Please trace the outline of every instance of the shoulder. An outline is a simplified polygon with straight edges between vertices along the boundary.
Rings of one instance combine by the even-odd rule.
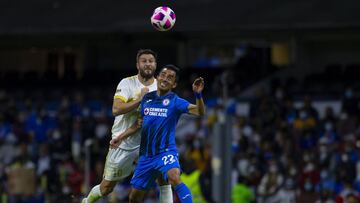
[[[176,102],[180,101],[179,102],[187,101],[186,100],[174,93],[173,94],[172,96],[171,96],[174,101]]]
[[[146,95],[150,97],[155,97],[157,93],[156,89],[155,91],[148,92]]]
[[[137,75],[134,75],[129,77],[123,78],[120,82],[124,81],[122,82],[135,82],[137,79]]]
[[[130,85],[135,82],[136,82],[137,77],[136,76],[136,75],[128,77],[121,79],[121,82],[120,80],[119,85]]]
[[[143,100],[146,99],[154,98],[156,95],[156,91],[150,91],[152,92],[148,92],[148,93],[144,95]]]
[[[183,98],[178,96],[178,95],[175,94],[174,96],[174,100],[177,105],[187,105],[190,103],[185,99]]]
[[[175,93],[173,92],[170,92],[167,96],[167,98],[172,99],[177,99],[181,97],[177,97],[179,96]]]

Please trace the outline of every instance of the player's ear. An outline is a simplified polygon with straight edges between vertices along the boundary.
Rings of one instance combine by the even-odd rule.
[[[177,84],[177,82],[176,82],[172,85],[172,89],[176,88]]]

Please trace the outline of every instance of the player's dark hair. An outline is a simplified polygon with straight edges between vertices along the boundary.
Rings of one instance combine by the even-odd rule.
[[[169,69],[175,72],[176,74],[176,82],[180,81],[179,80],[180,68],[177,67],[177,66],[170,64],[166,64],[168,65],[163,66],[160,71],[160,73],[163,69],[167,68],[165,69]]]
[[[136,59],[137,63],[141,55],[148,54],[150,54],[154,56],[155,60],[157,60],[157,56],[156,52],[152,51],[154,50],[148,49],[142,49],[138,50],[136,57]]]

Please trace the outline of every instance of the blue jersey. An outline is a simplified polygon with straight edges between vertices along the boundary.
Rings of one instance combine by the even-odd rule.
[[[145,95],[141,103],[140,107],[140,111],[143,118],[143,122],[141,131],[141,135],[140,156],[153,156],[163,152],[172,151],[177,151],[176,147],[175,138],[175,130],[178,120],[182,113],[188,113],[188,107],[190,104],[189,102],[177,96],[175,93],[171,92],[163,96],[158,96],[156,90]]]

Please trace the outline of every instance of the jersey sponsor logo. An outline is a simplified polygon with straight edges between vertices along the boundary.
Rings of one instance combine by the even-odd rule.
[[[164,99],[162,103],[163,103],[164,107],[165,106],[169,105],[170,101],[169,99]]]
[[[144,115],[148,115],[149,113],[149,108],[145,108],[144,111]]]
[[[167,117],[167,115],[168,109],[164,108],[144,108],[144,115],[153,116],[163,117]]]

